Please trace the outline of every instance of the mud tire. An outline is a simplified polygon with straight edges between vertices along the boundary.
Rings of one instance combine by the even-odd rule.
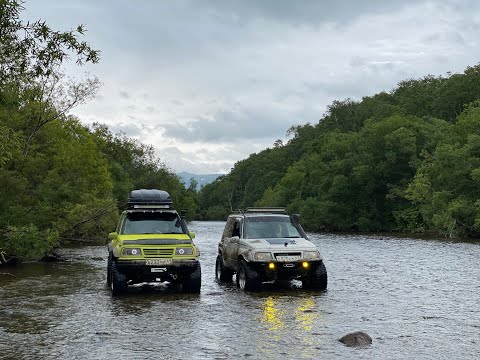
[[[116,262],[112,259],[110,262],[110,287],[113,295],[115,296],[124,294],[128,292],[128,286],[126,276],[122,274],[118,271],[116,266]]]
[[[217,281],[222,282],[231,282],[232,280],[233,274],[234,272],[230,269],[225,267],[223,263],[223,261],[221,255],[218,255],[216,260],[215,271],[215,276]]]
[[[188,293],[200,293],[201,285],[201,267],[199,263],[197,267],[182,283],[182,288],[183,292]]]
[[[237,287],[244,291],[257,291],[260,287],[260,282],[258,276],[256,272],[249,268],[248,264],[243,260],[241,260],[237,271],[236,280]]]
[[[327,289],[328,280],[327,271],[323,261],[315,270],[306,277],[302,279],[302,285],[304,289],[315,290],[323,291]]]

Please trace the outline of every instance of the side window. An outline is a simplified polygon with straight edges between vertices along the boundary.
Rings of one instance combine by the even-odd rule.
[[[233,230],[235,222],[235,218],[233,217],[229,217],[231,218],[228,218],[224,231],[222,238],[224,238],[223,239],[232,237]]]
[[[240,230],[241,226],[240,224],[240,220],[236,219],[234,224],[232,233],[232,237],[234,236],[241,237],[241,233]]]

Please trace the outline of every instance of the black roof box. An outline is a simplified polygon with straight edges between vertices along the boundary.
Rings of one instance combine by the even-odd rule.
[[[167,208],[171,208],[173,203],[171,199],[169,194],[165,191],[156,189],[140,189],[131,191],[128,200],[128,209],[145,207],[152,208],[156,207]]]

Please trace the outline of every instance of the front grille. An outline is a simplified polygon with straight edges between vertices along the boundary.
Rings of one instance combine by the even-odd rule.
[[[279,256],[301,256],[301,253],[299,252],[283,252],[281,253],[274,253],[275,258]]]
[[[143,249],[144,256],[147,257],[170,257],[173,255],[174,249],[172,248],[151,248],[147,249]]]

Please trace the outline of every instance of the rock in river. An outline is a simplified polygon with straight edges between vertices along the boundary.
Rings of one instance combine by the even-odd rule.
[[[366,346],[372,344],[372,338],[367,334],[363,332],[360,331],[354,332],[347,334],[338,340],[347,346],[352,347],[359,347]]]

